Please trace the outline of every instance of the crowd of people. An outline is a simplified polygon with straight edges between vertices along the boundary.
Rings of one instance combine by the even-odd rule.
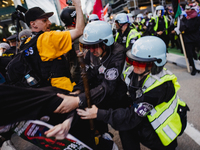
[[[28,10],[25,14],[25,21],[30,29],[22,30],[18,36],[19,41],[16,41],[16,34],[7,38],[9,43],[1,43],[0,72],[0,83],[1,94],[0,109],[5,115],[0,117],[0,134],[4,138],[2,150],[6,142],[10,142],[13,127],[19,122],[24,120],[39,119],[45,116],[50,116],[49,123],[55,126],[44,133],[48,137],[54,137],[59,140],[64,139],[68,133],[70,133],[92,148],[99,150],[116,150],[118,149],[112,138],[113,135],[108,131],[108,123],[115,129],[118,130],[122,144],[124,150],[140,150],[140,143],[149,148],[156,150],[175,150],[177,146],[177,137],[181,135],[186,127],[188,106],[178,97],[177,92],[180,86],[175,75],[164,67],[166,63],[166,55],[170,40],[171,48],[176,45],[178,49],[182,47],[179,41],[178,34],[182,33],[186,51],[190,66],[192,67],[191,75],[198,73],[193,60],[198,49],[200,41],[200,24],[199,9],[197,1],[189,0],[187,5],[181,8],[182,12],[180,17],[176,18],[174,13],[172,7],[157,6],[155,12],[142,14],[133,15],[124,13],[120,13],[115,16],[115,28],[105,21],[100,21],[97,15],[91,14],[88,19],[87,23],[85,23],[81,6],[80,0],[73,0],[73,6],[68,6],[62,10],[60,17],[66,27],[66,31],[50,31],[51,23],[48,18],[52,16],[54,12],[45,12],[39,7],[34,7]],[[95,130],[94,137],[91,137],[90,124],[88,119],[93,119]],[[81,53],[85,64],[80,66],[78,61]],[[88,98],[91,102],[93,108],[88,108]],[[85,71],[87,80],[84,79]]]

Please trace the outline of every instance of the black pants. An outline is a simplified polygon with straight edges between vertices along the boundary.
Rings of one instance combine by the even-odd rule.
[[[195,47],[200,47],[200,43],[195,42],[191,42],[189,43],[185,43],[185,47],[186,53],[189,63],[190,67],[191,65],[193,69],[196,69],[195,66],[193,58],[195,58]]]
[[[124,150],[140,150],[140,143],[141,143],[148,148],[152,150],[175,150],[175,149],[177,146],[177,139],[174,140],[170,145],[166,146],[163,145],[158,137],[159,136],[154,136],[150,139],[152,140],[146,139],[144,138],[146,137],[142,137],[139,135],[137,130],[129,130],[127,131],[121,131],[119,132],[122,144]]]

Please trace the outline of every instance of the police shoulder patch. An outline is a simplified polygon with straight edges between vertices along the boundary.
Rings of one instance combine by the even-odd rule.
[[[114,80],[119,76],[118,69],[114,68],[110,68],[112,69],[109,69],[106,71],[104,75],[105,75],[105,79],[110,80]]]

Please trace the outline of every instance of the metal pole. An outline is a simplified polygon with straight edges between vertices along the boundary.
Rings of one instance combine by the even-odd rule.
[[[134,7],[136,11],[137,6],[136,5],[136,1],[134,0]]]
[[[151,0],[151,5],[152,15],[154,12],[153,0]]]

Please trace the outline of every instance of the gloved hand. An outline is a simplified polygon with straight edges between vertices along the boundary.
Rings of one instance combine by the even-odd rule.
[[[177,35],[179,35],[181,33],[179,29],[178,28],[177,26],[174,30],[176,31]]]

